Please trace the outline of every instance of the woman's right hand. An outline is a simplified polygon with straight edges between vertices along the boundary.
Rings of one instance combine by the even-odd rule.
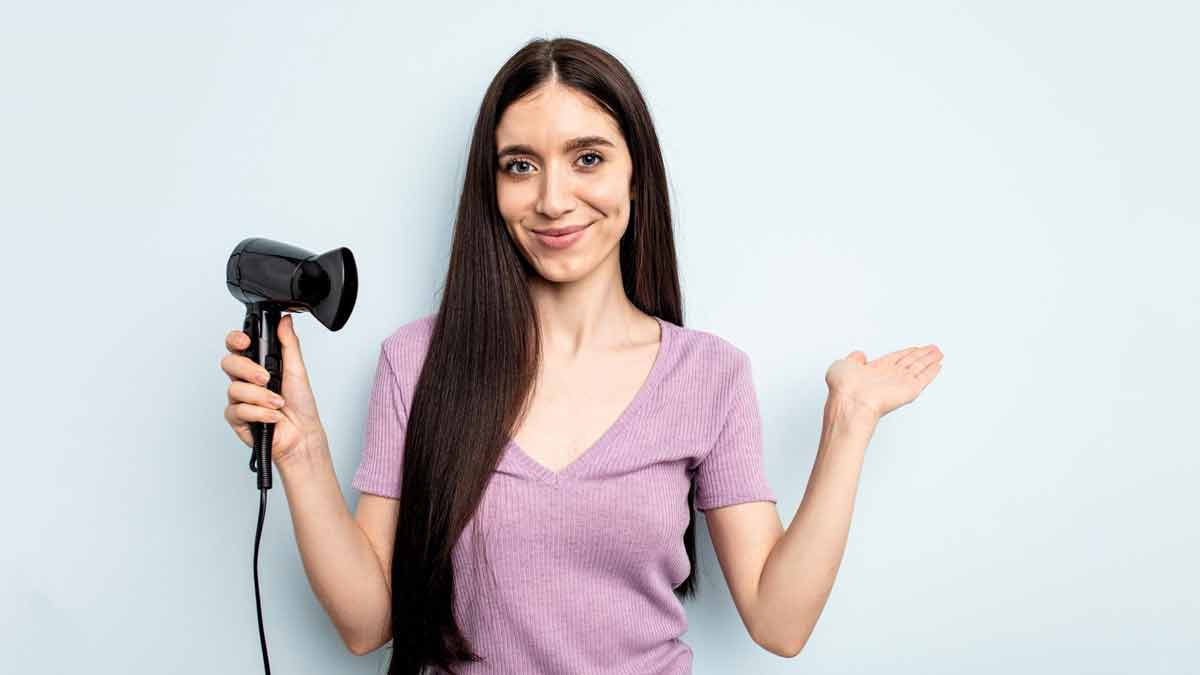
[[[294,332],[292,314],[285,314],[278,324],[278,334],[282,351],[282,372],[280,396],[267,388],[267,370],[241,353],[250,346],[250,337],[241,330],[230,331],[224,342],[228,352],[220,361],[221,368],[231,379],[224,417],[241,441],[253,449],[254,442],[250,422],[271,422],[275,424],[272,442],[272,458],[276,466],[316,449],[315,444],[324,442],[325,436],[301,353],[298,338]]]

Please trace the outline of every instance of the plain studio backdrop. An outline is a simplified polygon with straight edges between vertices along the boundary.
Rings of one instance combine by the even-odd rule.
[[[362,272],[357,308],[344,330],[332,334],[306,314],[296,324],[349,506],[379,343],[399,325],[437,309],[471,128],[484,89],[500,65],[531,37],[576,36],[613,52],[632,72],[650,105],[668,168],[687,326],[717,333],[749,353],[763,414],[765,463],[785,527],[799,506],[817,449],[827,366],[857,348],[872,358],[906,346],[936,343],[946,355],[943,371],[915,402],[883,418],[867,450],[845,556],[828,603],[804,652],[786,660],[755,646],[741,624],[699,517],[700,598],[686,604],[695,673],[1200,673],[1199,452],[1195,431],[1200,334],[1198,9],[1186,2],[826,3],[463,3],[130,2],[13,4],[0,22],[0,218],[8,241],[3,517],[0,611],[5,673],[261,673],[251,562],[259,498],[247,450],[222,419],[228,380],[219,368],[226,332],[241,327],[243,308],[224,287],[225,259],[243,237],[266,236],[319,252],[348,245]],[[356,657],[347,651],[307,583],[279,478],[269,498],[260,557],[263,609],[273,669],[280,673],[376,673],[385,652]]]

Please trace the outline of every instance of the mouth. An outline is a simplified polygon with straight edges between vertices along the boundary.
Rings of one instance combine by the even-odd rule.
[[[566,249],[582,238],[592,223],[582,225],[571,226],[560,228],[550,228],[534,231],[535,238],[544,246],[554,249]]]
[[[537,230],[533,231],[539,235],[556,237],[574,233],[590,226],[590,223],[587,224],[577,225],[559,228],[548,228]]]

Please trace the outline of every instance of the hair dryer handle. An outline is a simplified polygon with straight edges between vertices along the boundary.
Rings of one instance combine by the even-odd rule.
[[[241,353],[268,370],[270,377],[267,388],[278,395],[281,391],[282,375],[282,351],[278,336],[278,326],[281,314],[279,309],[263,305],[248,305],[243,329],[250,339],[250,346]],[[260,489],[270,489],[272,485],[272,443],[275,423],[251,422],[251,427],[254,444],[249,465],[251,471],[258,473],[258,485]]]

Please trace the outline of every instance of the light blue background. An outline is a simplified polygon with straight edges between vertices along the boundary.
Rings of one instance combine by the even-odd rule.
[[[1197,396],[1200,103],[1196,5],[1182,2],[828,3],[461,3],[133,2],[13,4],[0,17],[0,220],[10,243],[6,256],[4,556],[0,556],[0,624],[6,673],[261,673],[250,562],[259,496],[244,447],[222,419],[228,381],[218,366],[226,332],[241,326],[242,308],[224,288],[224,260],[244,236],[268,236],[319,252],[348,245],[360,261],[361,291],[352,321],[335,335],[304,315],[296,323],[349,504],[378,343],[400,324],[436,309],[471,126],[484,88],[503,61],[532,36],[574,35],[610,50],[631,69],[649,102],[669,169],[687,325],[719,334],[750,353],[764,418],[766,464],[785,526],[799,506],[817,448],[827,366],[856,348],[872,357],[907,346],[935,343],[946,353],[943,372],[915,403],[884,417],[867,451],[845,558],[827,606],[805,651],[788,661],[758,648],[744,631],[702,528],[703,588],[688,610],[696,673],[1200,673]],[[271,661],[277,673],[374,673],[384,652],[356,658],[345,649],[306,581],[280,483],[271,493],[259,563]]]

